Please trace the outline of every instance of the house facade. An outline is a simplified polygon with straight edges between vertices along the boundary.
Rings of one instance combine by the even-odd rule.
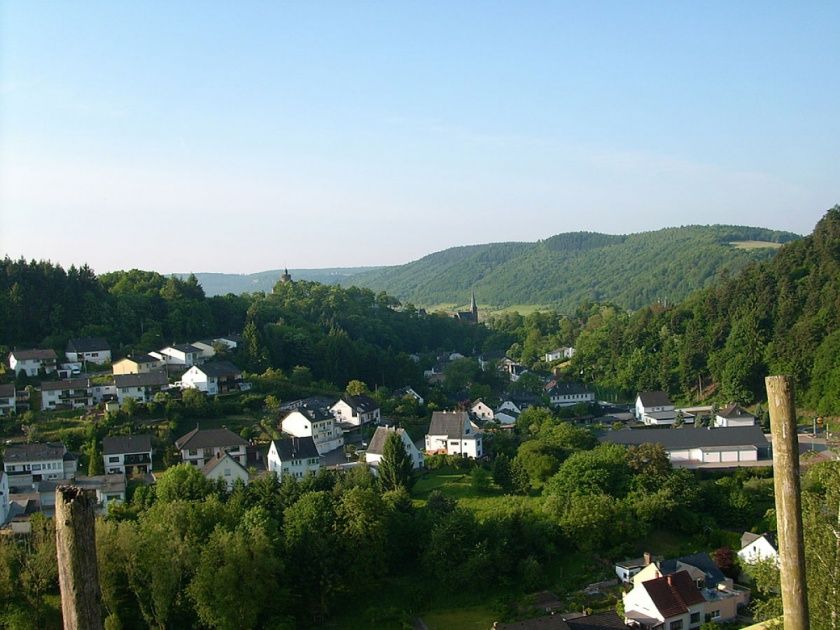
[[[112,368],[113,375],[139,374],[162,371],[167,366],[163,359],[147,354],[137,354],[119,360],[113,363]]]
[[[470,413],[479,420],[486,421],[495,419],[495,414],[492,408],[480,399],[476,399],[470,407]]]
[[[247,485],[249,481],[249,475],[247,469],[236,459],[226,452],[217,452],[204,466],[202,470],[203,475],[209,480],[214,481],[219,479],[223,479],[227,486],[228,490],[232,489],[236,482],[238,480]]]
[[[567,407],[582,403],[590,403],[595,401],[595,393],[581,383],[569,382],[557,382],[556,380],[546,392],[552,407]]]
[[[705,600],[696,585],[687,572],[682,571],[674,574],[644,581],[623,596],[625,623],[636,625],[641,628],[669,630],[692,630],[700,627],[705,621]]]
[[[201,363],[202,350],[190,344],[178,344],[176,345],[168,346],[155,353],[150,354],[164,361],[167,366],[180,366],[188,368]]]
[[[272,441],[268,452],[267,463],[268,470],[275,474],[281,482],[285,477],[297,480],[310,476],[316,475],[320,469],[320,455],[312,437],[289,437]]]
[[[731,404],[722,409],[715,415],[714,422],[715,427],[727,428],[734,427],[746,427],[756,425],[756,418],[737,404]]]
[[[66,409],[85,409],[93,406],[94,402],[89,380],[85,377],[75,379],[66,379],[58,381],[44,381],[41,385],[41,410]]]
[[[47,374],[54,372],[56,370],[57,356],[54,350],[50,349],[29,349],[25,350],[16,350],[11,352],[9,356],[9,364],[11,369],[14,370],[16,375],[23,373],[31,377],[38,376],[40,370]]]
[[[666,425],[673,425],[676,421],[677,415],[673,404],[666,393],[662,391],[647,391],[638,394],[635,405],[635,415],[637,420],[646,424],[659,426]]]
[[[767,533],[761,534],[756,534],[749,532],[744,532],[741,538],[741,548],[738,552],[738,556],[741,561],[746,564],[754,564],[766,560],[771,560],[778,565],[779,557],[775,535]]]
[[[14,384],[0,384],[0,417],[10,415],[16,413],[16,389]]]
[[[175,441],[176,448],[180,451],[183,462],[189,463],[201,469],[213,458],[220,453],[227,453],[234,459],[243,466],[247,465],[246,453],[247,441],[226,428],[201,430],[197,428]]]
[[[4,458],[4,470],[8,477],[9,487],[29,487],[43,480],[61,480],[70,479],[75,476],[77,468],[77,460],[75,456],[69,453],[63,443],[34,443],[30,444],[13,444],[6,447]]]
[[[291,436],[300,438],[311,437],[313,440],[319,455],[332,451],[344,445],[344,439],[341,429],[336,423],[335,417],[327,410],[303,405],[284,416],[281,421],[281,428],[283,432]]]
[[[88,362],[100,365],[110,363],[112,358],[110,346],[106,339],[98,337],[91,337],[87,338],[69,339],[65,352],[68,361],[73,362]]]
[[[381,419],[380,408],[377,402],[367,396],[361,395],[353,396],[343,395],[340,400],[330,407],[330,411],[338,423],[356,426],[360,426],[370,423],[377,423]]]
[[[404,429],[395,427],[379,426],[373,435],[367,449],[365,456],[365,462],[374,467],[378,466],[381,461],[383,455],[385,443],[390,435],[396,432],[400,437],[404,447],[411,461],[413,470],[419,469],[423,467],[424,463],[424,457],[422,452],[418,450],[408,434]]]
[[[432,415],[430,426],[425,438],[425,448],[427,453],[443,453],[451,455],[459,455],[463,457],[478,458],[483,456],[482,432],[477,425],[470,420],[468,413],[463,411],[441,412],[435,411]]]
[[[152,472],[152,459],[153,453],[151,435],[128,435],[126,436],[110,436],[103,439],[103,453],[104,469],[106,474],[120,474],[124,475],[147,474]]]
[[[114,385],[118,403],[122,404],[129,398],[145,403],[151,401],[156,393],[166,390],[169,386],[167,375],[163,372],[146,372],[148,373],[130,374],[122,374],[114,376]]]
[[[239,391],[243,390],[242,371],[232,363],[227,361],[212,361],[199,366],[190,367],[181,377],[182,388],[193,388],[211,395],[216,395]]]

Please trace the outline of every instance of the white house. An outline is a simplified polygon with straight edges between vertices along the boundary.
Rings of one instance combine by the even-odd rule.
[[[400,436],[404,447],[412,463],[412,468],[417,469],[422,468],[424,463],[424,456],[416,447],[405,430],[401,428],[379,426],[376,430],[368,446],[365,456],[365,461],[372,466],[377,466],[381,460],[383,455],[385,443],[388,437],[395,432]]]
[[[401,388],[394,391],[392,396],[396,399],[402,399],[408,397],[412,398],[422,405],[424,402],[424,398],[410,386],[406,386]]]
[[[181,452],[182,461],[189,463],[203,469],[207,462],[220,453],[228,453],[242,466],[247,466],[246,453],[247,441],[226,428],[201,430],[196,428],[175,441],[176,448]]]
[[[13,414],[16,410],[16,389],[14,384],[0,384],[0,417]]]
[[[552,386],[547,390],[546,394],[549,398],[551,406],[556,407],[567,407],[582,403],[587,403],[594,402],[595,398],[595,393],[580,383],[570,382],[560,382],[554,381]]]
[[[471,404],[470,411],[475,418],[486,421],[495,419],[494,410],[480,399],[478,399]]]
[[[137,374],[162,371],[166,365],[165,361],[162,358],[148,354],[132,355],[114,362],[112,366],[112,370],[113,374]]]
[[[163,391],[168,389],[168,379],[165,373],[161,372],[148,372],[136,374],[122,374],[113,376],[118,403],[123,404],[129,397],[144,403],[151,401],[156,393]]]
[[[741,548],[738,552],[738,556],[741,561],[746,564],[754,564],[764,560],[771,560],[778,564],[779,558],[775,535],[769,533],[757,534],[745,531],[741,538]]]
[[[544,359],[545,363],[549,363],[563,359],[571,359],[575,353],[575,348],[569,347],[560,347],[545,354]]]
[[[31,444],[13,444],[6,447],[4,458],[4,471],[9,477],[8,482],[10,487],[30,487],[34,484],[43,480],[59,480],[70,479],[75,476],[77,467],[77,458],[69,452],[62,443],[33,443]]]
[[[16,376],[22,372],[31,377],[37,376],[42,368],[46,374],[56,371],[57,356],[54,350],[50,349],[28,349],[26,350],[15,350],[10,353],[9,358],[9,364],[11,369],[15,371]]]
[[[75,362],[90,362],[99,365],[110,363],[112,358],[110,346],[106,339],[98,337],[85,338],[69,339],[65,353],[68,361]]]
[[[646,567],[652,563],[653,559],[650,553],[645,552],[642,557],[634,559],[630,559],[622,561],[616,563],[614,568],[617,576],[623,583],[628,584],[633,581],[633,577]]]
[[[216,354],[216,346],[214,346],[214,340],[198,340],[200,341],[195,341],[190,344],[201,351],[200,359],[204,361],[212,359]]]
[[[494,418],[498,423],[504,427],[509,427],[513,425],[517,422],[520,413],[507,407],[497,409],[494,413]]]
[[[110,505],[115,502],[126,502],[126,487],[127,485],[125,476],[118,474],[106,474],[87,477],[76,477],[74,481],[74,485],[83,489],[92,490],[95,492],[97,503],[96,509],[100,514],[107,515]],[[54,500],[55,493],[54,488],[50,494]]]
[[[157,352],[150,353],[151,355],[161,359],[165,362],[167,366],[182,366],[189,367],[199,364],[202,359],[202,350],[190,344],[178,344],[165,347]]]
[[[359,426],[370,423],[377,423],[381,417],[379,404],[369,397],[364,395],[351,396],[344,394],[341,399],[329,408],[337,423],[355,426]]]
[[[623,595],[625,623],[636,625],[642,628],[661,628],[665,630],[687,630],[700,627],[705,620],[704,616],[706,601],[696,584],[685,570],[676,573],[642,582]]]
[[[274,473],[280,481],[287,477],[297,480],[317,474],[320,469],[320,456],[314,440],[310,437],[290,437],[272,441],[269,449],[267,461],[268,470]]]
[[[242,341],[241,335],[235,334],[231,334],[212,339],[213,343],[221,345],[225,347],[229,350],[235,350]]]
[[[503,401],[502,401],[498,408],[497,412],[507,410],[515,412],[517,414],[521,414],[525,407],[516,403],[515,401],[508,399]]]
[[[527,369],[521,364],[506,356],[500,360],[499,365],[500,370],[508,374],[510,381],[514,382],[518,381],[522,374],[526,373]]]
[[[232,489],[236,481],[240,479],[246,486],[249,481],[249,474],[247,470],[240,462],[235,459],[227,452],[217,452],[204,466],[202,470],[203,475],[209,480],[214,481],[220,479],[224,479],[229,490]]]
[[[639,393],[636,400],[635,409],[635,415],[638,420],[648,425],[673,425],[676,421],[676,414],[675,407],[671,402],[667,394],[662,391],[649,391]]]
[[[90,381],[86,378],[77,378],[54,381],[43,381],[40,388],[41,392],[41,410],[64,409],[81,409],[93,407],[93,395],[90,385]]]
[[[303,405],[288,413],[281,421],[281,428],[283,432],[298,438],[312,437],[319,455],[332,451],[344,445],[344,438],[340,427],[336,425],[335,417],[329,411],[319,408]]]
[[[244,389],[241,370],[229,361],[212,361],[199,366],[192,366],[181,377],[182,388],[194,388],[211,395],[240,391]]]
[[[732,427],[738,427],[753,426],[756,422],[756,418],[737,404],[732,404],[720,410],[716,415],[714,421],[714,426],[727,428]]]
[[[0,526],[3,526],[6,522],[8,518],[10,507],[10,492],[8,476],[4,471],[0,471]]]
[[[152,444],[150,435],[137,435],[111,436],[103,438],[103,453],[104,469],[106,474],[120,474],[127,475],[152,473]]]
[[[466,411],[441,412],[435,411],[432,415],[430,426],[425,438],[426,453],[442,453],[473,458],[483,457],[482,433],[478,426],[471,421]]]

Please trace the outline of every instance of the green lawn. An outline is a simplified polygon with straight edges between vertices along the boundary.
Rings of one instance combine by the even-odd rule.
[[[737,249],[751,250],[756,249],[777,249],[782,247],[781,243],[762,241],[757,241],[749,240],[747,241],[740,241],[730,242],[729,244],[733,246]]]

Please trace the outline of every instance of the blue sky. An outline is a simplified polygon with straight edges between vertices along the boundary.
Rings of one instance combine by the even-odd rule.
[[[250,272],[286,266],[297,268],[402,263],[453,245],[510,240],[534,240],[574,230],[626,233],[684,224],[737,223],[809,233],[826,209],[840,202],[840,7],[839,3],[707,2],[148,2],[88,2],[0,3],[0,253],[72,263],[88,262],[97,272],[136,267],[161,271]]]

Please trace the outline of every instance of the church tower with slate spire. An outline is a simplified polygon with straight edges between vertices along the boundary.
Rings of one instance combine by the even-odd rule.
[[[478,309],[473,289],[471,297],[470,310],[468,311],[460,311],[456,313],[456,318],[463,321],[474,324],[478,324]]]

